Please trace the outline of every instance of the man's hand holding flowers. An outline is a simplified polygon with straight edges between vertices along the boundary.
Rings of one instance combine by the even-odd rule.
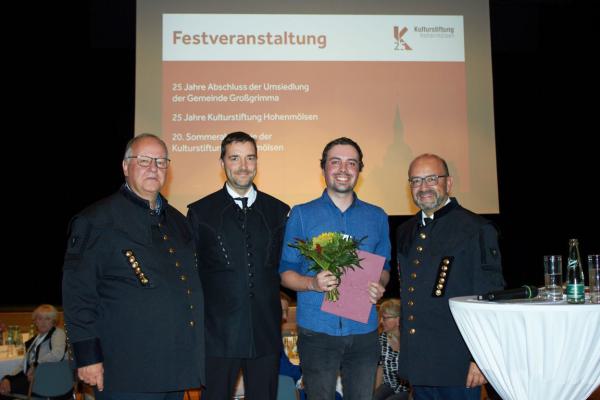
[[[333,273],[329,271],[323,270],[313,277],[309,282],[308,290],[323,292],[328,292],[338,287],[339,282]]]

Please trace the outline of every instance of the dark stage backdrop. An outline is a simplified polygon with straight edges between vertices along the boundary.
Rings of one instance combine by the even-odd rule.
[[[544,254],[567,254],[569,237],[579,238],[582,257],[590,253],[600,253],[597,211],[598,174],[597,127],[597,102],[591,88],[597,74],[590,55],[597,47],[591,34],[591,4],[566,0],[492,0],[490,4],[496,137],[500,214],[486,215],[499,226],[505,275],[509,288],[526,284],[543,285],[542,258]],[[121,159],[124,146],[133,134],[135,97],[135,2],[130,0],[99,0],[90,2],[88,10],[80,9],[77,17],[51,19],[47,33],[57,28],[62,33],[51,39],[40,33],[34,43],[54,49],[60,42],[66,51],[59,56],[36,58],[34,72],[50,70],[43,87],[37,86],[39,97],[25,96],[28,101],[35,100],[41,113],[23,118],[26,133],[34,130],[42,141],[33,152],[20,150],[33,144],[22,140],[17,152],[28,165],[27,172],[15,163],[16,183],[4,197],[12,206],[5,206],[5,237],[11,239],[5,249],[5,261],[0,278],[0,307],[29,307],[41,303],[61,304],[60,281],[69,218],[79,210],[116,190],[122,182]],[[395,296],[399,293],[395,274],[385,296]],[[392,216],[390,220],[391,232],[408,217]],[[28,84],[41,85],[40,79],[30,77]],[[85,25],[79,29],[71,25],[80,23]]]

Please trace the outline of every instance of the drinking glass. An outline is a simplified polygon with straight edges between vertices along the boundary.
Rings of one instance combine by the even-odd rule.
[[[588,255],[589,284],[590,296],[590,303],[600,304],[600,254],[596,254],[594,255]]]
[[[545,290],[546,300],[551,301],[562,301],[563,297],[562,278],[562,256],[558,255],[546,255],[544,258],[544,270]]]

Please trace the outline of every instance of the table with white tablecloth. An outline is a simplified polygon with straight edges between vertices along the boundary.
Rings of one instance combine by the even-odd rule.
[[[600,304],[571,305],[564,301],[555,303],[531,300],[495,302],[480,301],[471,296],[450,299],[450,309],[462,335],[478,365],[488,380],[504,400],[584,400],[600,385]]]
[[[23,364],[23,355],[11,354],[7,349],[8,346],[0,346],[0,378],[6,375],[12,374],[14,370],[18,367]]]

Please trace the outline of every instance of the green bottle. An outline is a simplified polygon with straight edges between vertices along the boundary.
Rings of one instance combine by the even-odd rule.
[[[584,275],[579,252],[577,239],[569,239],[569,252],[567,266],[567,302],[573,304],[583,304],[585,301],[585,290]]]

